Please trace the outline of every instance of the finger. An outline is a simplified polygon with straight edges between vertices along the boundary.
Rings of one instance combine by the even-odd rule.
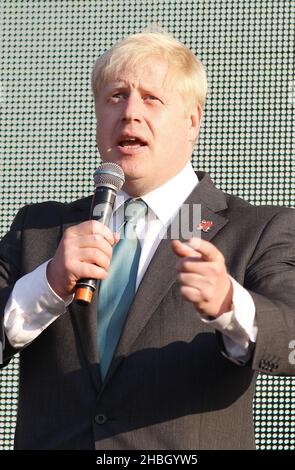
[[[116,245],[120,240],[120,233],[116,232],[113,233],[113,234],[115,242]]]
[[[115,242],[114,235],[110,229],[105,225],[100,222],[92,220],[93,228],[93,233],[96,234],[102,235],[107,241],[113,245]]]
[[[71,227],[67,229],[67,233],[71,236],[80,236],[91,235],[95,234],[100,235],[109,241],[113,245],[115,241],[114,236],[110,229],[105,225],[98,221],[90,220]]]
[[[77,250],[78,249],[87,248],[91,248],[99,250],[104,252],[107,256],[111,257],[112,255],[112,245],[108,242],[110,241],[101,236],[103,235],[94,234],[92,235],[88,235],[84,236],[76,237],[75,241],[71,240],[71,244],[75,246]]]
[[[106,270],[110,269],[109,268],[110,262],[110,257],[108,256],[103,252],[99,250],[92,248],[84,248],[80,250],[79,251],[79,260],[80,262],[84,262],[90,264],[95,264],[100,267]]]
[[[184,286],[196,288],[201,291],[205,288],[204,287],[208,285],[208,280],[202,276],[198,274],[190,273],[180,273],[178,277],[179,281],[182,286]]]
[[[177,271],[182,272],[201,272],[201,265],[202,267],[205,262],[207,266],[209,262],[206,262],[202,261],[202,257],[200,254],[196,253],[193,257],[186,257],[180,258],[176,264],[176,267]]]
[[[222,254],[212,243],[195,237],[188,240],[187,245],[201,254],[204,260],[209,261],[217,261],[224,257],[223,256]]]
[[[176,268],[178,272],[182,272],[193,273],[201,275],[205,277],[209,277],[219,275],[220,271],[218,263],[203,261],[201,257],[199,260],[196,256],[195,258],[189,257],[191,258],[182,258],[176,263]]]
[[[101,267],[91,263],[81,262],[77,266],[78,273],[77,280],[79,279],[86,278],[101,280],[106,279],[108,274],[108,271]]]
[[[201,254],[204,261],[218,261],[224,258],[222,254],[212,243],[195,237],[190,239],[186,242],[181,242],[178,240],[172,240],[172,247],[174,251],[177,255],[182,257],[187,256],[191,256],[189,257],[195,256],[195,252]]]
[[[201,294],[199,290],[198,289],[186,286],[181,286],[180,288],[180,292],[181,294],[184,299],[193,303],[198,304],[201,300]]]
[[[181,257],[195,257],[200,258],[200,256],[197,252],[196,249],[191,246],[188,245],[187,242],[181,242],[178,240],[173,240],[172,243],[172,248],[175,253],[176,254]]]

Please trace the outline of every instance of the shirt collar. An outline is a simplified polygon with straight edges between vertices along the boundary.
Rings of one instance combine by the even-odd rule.
[[[181,171],[171,179],[164,184],[149,193],[145,194],[142,198],[164,226],[168,225],[172,218],[178,211],[183,203],[198,183],[198,179],[193,169],[191,162],[189,161]],[[114,208],[114,212],[118,210],[130,196],[125,191],[119,190],[117,196]]]

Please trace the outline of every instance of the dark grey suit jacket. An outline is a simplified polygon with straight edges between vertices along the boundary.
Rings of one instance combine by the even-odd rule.
[[[258,336],[255,350],[247,365],[240,366],[226,356],[221,337],[211,326],[200,321],[192,305],[184,301],[180,295],[175,266],[176,258],[167,239],[161,242],[140,285],[131,308],[116,352],[105,382],[101,383],[97,342],[97,297],[90,308],[81,307],[74,303],[20,354],[20,394],[15,446],[19,449],[197,449],[254,449],[254,438],[252,418],[252,402],[257,372],[294,375],[295,367],[288,362],[289,342],[295,338],[295,252],[294,248],[295,222],[294,210],[268,206],[255,207],[236,197],[226,194],[215,188],[207,174],[198,173],[200,182],[188,198],[187,204],[202,204],[202,218],[214,222],[212,230],[203,234],[203,238],[211,241],[224,253],[229,273],[251,293],[255,302],[258,327]],[[51,202],[28,206],[19,212],[10,231],[0,244],[0,261],[1,313],[16,280],[34,269],[54,254],[65,227],[88,219],[91,197],[69,204],[62,204]],[[6,362],[15,351],[6,340],[5,356]]]

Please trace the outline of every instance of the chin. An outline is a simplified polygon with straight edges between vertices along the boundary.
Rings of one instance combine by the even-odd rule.
[[[131,179],[135,179],[143,177],[147,172],[147,168],[145,163],[144,162],[131,157],[132,158],[122,158],[117,160],[116,163],[121,166],[126,178]]]

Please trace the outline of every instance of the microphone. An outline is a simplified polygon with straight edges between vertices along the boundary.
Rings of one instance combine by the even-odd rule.
[[[109,162],[101,164],[94,173],[95,190],[92,201],[90,215],[90,219],[96,220],[108,226],[111,217],[116,196],[118,190],[120,190],[125,180],[124,174],[122,169],[119,165]],[[77,282],[75,292],[75,300],[82,305],[87,305],[91,303],[94,292],[97,286],[97,280],[93,279],[86,279],[82,278]]]

